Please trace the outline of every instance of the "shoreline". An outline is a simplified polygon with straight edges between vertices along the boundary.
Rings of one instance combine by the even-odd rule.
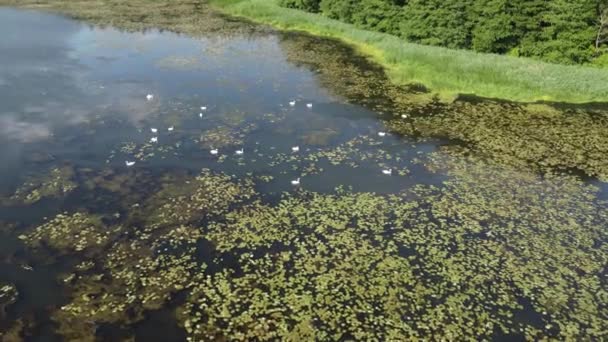
[[[212,0],[210,4],[225,14],[248,19],[258,23],[267,24],[281,30],[294,31],[303,31],[314,35],[341,40],[383,67],[394,84],[399,85],[421,85],[443,98],[454,98],[460,95],[468,95],[519,102],[553,102],[579,104],[608,101],[608,69],[585,66],[557,65],[526,58],[482,53],[409,43],[392,35],[358,29],[351,25],[316,14],[281,7],[276,4],[276,0]]]

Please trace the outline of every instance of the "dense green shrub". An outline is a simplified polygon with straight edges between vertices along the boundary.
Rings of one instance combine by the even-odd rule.
[[[471,33],[471,46],[466,47],[477,51],[484,52],[506,53],[516,48],[521,37],[522,33],[513,17],[513,9],[506,0],[481,0],[475,2],[471,10],[471,17],[475,18],[473,27]]]
[[[401,8],[386,0],[353,0],[349,1],[321,1],[320,7],[323,13],[331,18],[340,20],[357,25],[362,28],[394,34],[398,32],[400,24],[403,21]]]
[[[403,10],[406,13],[405,20],[401,22],[400,29],[401,36],[409,40],[419,42],[423,44],[444,46],[452,48],[463,48],[470,45],[472,24],[468,19],[467,7],[471,1],[469,0],[411,0]]]
[[[418,43],[456,48],[472,49],[480,52],[505,53],[522,56],[534,57],[552,62],[568,64],[579,64],[590,63],[604,55],[608,41],[596,47],[596,41],[600,25],[600,15],[608,0],[280,0],[283,6],[314,12],[321,12],[328,17],[350,23],[365,29],[393,34]]]
[[[315,13],[319,11],[320,6],[320,0],[280,0],[280,5],[286,7],[299,9]]]

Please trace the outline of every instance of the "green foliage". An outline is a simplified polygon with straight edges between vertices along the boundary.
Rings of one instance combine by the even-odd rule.
[[[468,46],[470,39],[471,23],[467,17],[467,9],[469,1],[451,0],[447,1],[437,0],[425,1],[427,0],[412,0],[408,4],[404,9],[406,15],[406,19],[400,23],[400,35],[408,40],[419,42],[423,44],[443,46],[453,48],[460,48]]]
[[[506,53],[515,48],[520,37],[516,30],[516,25],[512,17],[508,12],[508,2],[504,0],[485,0],[476,2],[473,8],[473,15],[478,18],[472,31],[471,48],[477,51],[484,52]]]
[[[360,27],[381,32],[393,33],[399,30],[399,24],[403,18],[403,13],[392,2],[384,0],[374,0],[362,1],[357,1],[342,2],[326,1],[321,1],[321,11],[326,15],[332,18],[352,23]]]
[[[393,34],[417,43],[455,48],[471,49],[482,52],[506,53],[517,47],[520,56],[533,57],[554,63],[573,64],[589,63],[603,54],[596,45],[606,45],[606,41],[598,40],[598,32],[602,33],[601,17],[603,8],[600,0],[412,0],[406,1],[384,0],[280,0],[282,6],[314,12],[321,12],[328,17],[356,25],[361,28]]]
[[[548,11],[544,13],[543,18],[547,23],[540,33],[540,38],[536,43],[538,49],[537,54],[549,61],[564,63],[585,63],[591,61],[594,56],[593,44],[595,35],[597,31],[596,26],[597,15],[596,10],[596,0],[555,0],[548,3]]]
[[[280,0],[280,5],[286,7],[299,9],[311,12],[318,12],[319,10],[319,6],[320,0]]]
[[[588,102],[608,100],[608,70],[583,66],[550,64],[525,58],[517,58],[513,56],[526,56],[524,49],[520,46],[514,46],[521,34],[521,27],[539,25],[536,21],[528,19],[512,23],[514,43],[505,38],[497,39],[510,56],[487,54],[410,43],[393,35],[366,30],[358,29],[352,25],[321,16],[281,7],[275,1],[259,0],[242,0],[237,3],[225,0],[214,0],[213,4],[219,7],[226,13],[273,25],[281,29],[306,31],[319,36],[337,38],[352,44],[367,56],[386,68],[392,82],[399,85],[410,84],[421,84],[445,98],[460,94],[473,94],[483,97],[498,98],[525,102],[541,100],[567,102]],[[534,7],[521,3],[517,10],[536,11]],[[512,12],[515,5],[504,1],[505,5]],[[321,9],[328,5],[324,0],[321,4]]]

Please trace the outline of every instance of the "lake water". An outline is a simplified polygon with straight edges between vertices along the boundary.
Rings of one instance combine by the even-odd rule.
[[[497,340],[549,337],[596,338],[608,328],[606,183],[591,177],[539,172],[535,168],[493,161],[471,153],[449,137],[404,136],[391,130],[391,121],[431,115],[428,111],[394,112],[374,110],[369,99],[350,98],[334,88],[313,64],[294,62],[292,42],[306,40],[314,48],[316,38],[290,34],[221,35],[197,38],[157,30],[129,33],[110,28],[94,27],[56,15],[2,8],[0,12],[0,179],[0,289],[0,331],[32,341],[79,340],[130,340],[144,341],[293,339],[298,340],[376,340],[443,337],[458,340],[482,336]]]

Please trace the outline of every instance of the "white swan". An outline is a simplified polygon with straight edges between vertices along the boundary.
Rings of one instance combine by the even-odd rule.
[[[158,141],[158,137],[152,137],[150,140],[151,143],[157,143]]]
[[[199,108],[203,111],[206,111],[207,109],[207,107],[206,106],[202,106]]]
[[[296,101],[291,101],[290,100],[289,105],[293,107],[294,106],[296,105]]]
[[[292,179],[291,184],[295,186],[300,185],[300,178],[295,179],[297,180],[293,180]]]
[[[294,146],[291,148],[292,152],[296,153],[294,152],[299,152],[300,149],[299,146]]]
[[[236,150],[235,153],[238,155],[242,155],[244,154],[244,150],[242,147],[240,150]]]
[[[408,116],[407,114],[403,114],[402,113],[401,118],[405,119],[409,117]]]
[[[385,132],[378,132],[378,136],[383,137],[385,137],[387,133]]]
[[[306,108],[312,108],[313,106],[313,104],[312,103],[308,103],[306,106],[308,107]]]
[[[382,173],[385,175],[392,175],[392,169],[384,169],[386,170],[382,170]]]
[[[213,155],[217,155],[219,152],[219,150],[217,149],[214,149],[210,150],[210,153]]]
[[[154,95],[150,94],[149,93],[146,97],[147,100],[150,101],[154,99]]]
[[[126,166],[129,167],[133,166],[136,162],[134,161],[125,161]]]
[[[199,113],[199,117],[202,118],[203,118],[203,113]]]
[[[174,130],[174,126],[170,126],[172,127],[168,127],[167,130],[170,132]]]
[[[158,129],[156,128],[152,128],[150,129],[152,133],[157,133],[158,131]]]

